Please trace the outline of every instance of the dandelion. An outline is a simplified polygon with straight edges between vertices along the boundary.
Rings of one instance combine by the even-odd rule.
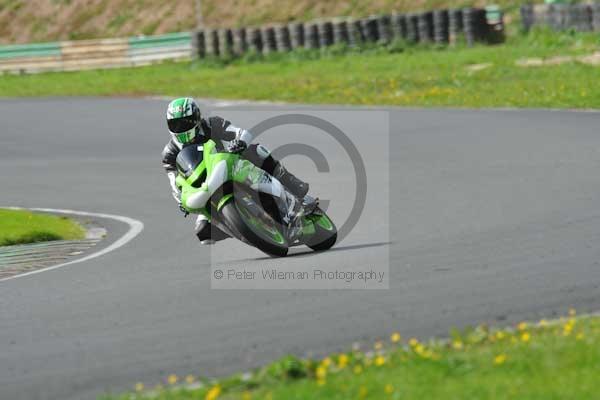
[[[315,372],[315,374],[318,380],[322,380],[326,378],[327,374],[327,369],[323,365],[319,365],[321,366],[318,366]]]
[[[422,355],[425,349],[425,348],[422,344],[418,343],[414,348],[414,350],[417,354]]]
[[[377,341],[376,343],[375,341],[374,348],[376,350],[381,350],[383,347],[383,343],[381,341]]]
[[[497,340],[501,340],[505,338],[505,333],[501,331],[498,331],[496,334],[496,338]]]
[[[390,337],[391,342],[393,343],[397,343],[401,341],[401,336],[398,332],[394,332]]]
[[[498,354],[494,359],[494,364],[496,365],[500,365],[504,364],[507,358],[508,357],[504,354]]]
[[[138,392],[142,392],[144,389],[144,384],[142,383],[136,383],[135,386],[135,391]]]
[[[575,324],[575,320],[569,320],[568,322],[564,324],[563,329],[563,334],[564,336],[568,336],[571,334]]]
[[[386,384],[385,388],[384,389],[386,394],[392,394],[394,391],[394,387],[390,384]]]
[[[463,348],[463,344],[462,341],[458,340],[456,340],[452,342],[452,347],[456,350],[461,350]]]
[[[584,338],[584,334],[583,332],[579,332],[576,336],[576,340],[583,340]]]
[[[322,360],[321,364],[323,367],[328,368],[332,363],[332,362],[331,358],[327,357],[326,358]]]
[[[523,331],[527,329],[528,326],[526,322],[520,322],[517,326],[517,327],[519,331]]]
[[[188,375],[185,377],[185,381],[187,384],[191,384],[194,383],[195,379],[194,376],[190,375]]]
[[[362,366],[358,365],[356,365],[353,369],[354,374],[357,374],[355,375],[361,374],[363,370]]]
[[[359,389],[359,394],[360,398],[365,398],[367,396],[368,392],[367,388],[363,386],[362,385]]]
[[[543,319],[542,318],[539,322],[539,326],[542,327],[546,327],[548,324],[547,320]]]
[[[529,332],[523,332],[521,336],[521,341],[526,343],[530,341],[531,336]]]
[[[206,393],[205,400],[216,400],[219,396],[221,393],[221,388],[219,385],[215,385]]]
[[[349,361],[349,357],[345,354],[340,354],[338,358],[338,367],[341,369],[345,368],[348,365]]]
[[[417,339],[415,338],[411,338],[409,341],[409,345],[412,347],[416,346],[419,343]]]
[[[380,355],[375,358],[374,363],[376,366],[380,366],[384,365],[386,361],[384,356]]]
[[[167,381],[170,385],[175,385],[178,381],[178,377],[174,374],[172,374],[168,376]]]

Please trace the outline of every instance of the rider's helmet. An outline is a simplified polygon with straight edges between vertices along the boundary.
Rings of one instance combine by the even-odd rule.
[[[174,100],[169,103],[167,111],[167,122],[169,130],[174,140],[180,144],[184,145],[190,143],[195,139],[196,135],[201,134],[201,129],[200,125],[201,121],[201,113],[199,108],[194,99],[188,97],[186,98],[179,98]]]

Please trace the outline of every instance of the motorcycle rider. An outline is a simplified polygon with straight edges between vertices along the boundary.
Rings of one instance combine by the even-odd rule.
[[[169,103],[166,116],[168,128],[172,138],[165,147],[162,153],[162,162],[171,186],[173,196],[181,208],[180,190],[176,184],[177,171],[176,160],[178,153],[185,147],[192,145],[200,145],[211,139],[217,143],[217,147],[222,151],[241,154],[247,160],[276,178],[293,194],[302,199],[308,193],[309,185],[288,172],[279,161],[274,159],[267,148],[258,144],[250,144],[252,137],[250,131],[234,126],[230,122],[218,116],[203,118],[198,105],[193,98],[186,97],[175,99]],[[212,226],[204,215],[200,214],[196,220],[195,231],[198,238],[202,244],[210,244],[230,237],[216,227]]]

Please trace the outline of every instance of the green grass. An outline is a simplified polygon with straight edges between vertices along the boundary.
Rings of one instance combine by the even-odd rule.
[[[76,223],[65,217],[60,217],[44,214],[38,214],[22,210],[12,210],[0,209],[0,246],[22,244],[55,240],[60,240],[79,239],[84,237],[84,230]]]
[[[107,400],[116,400],[153,398],[159,400],[224,399],[415,399],[582,399],[598,399],[597,385],[600,374],[600,318],[579,318],[570,317],[550,324],[543,321],[531,326],[523,323],[513,329],[495,330],[483,326],[453,334],[451,340],[422,343],[414,339],[405,342],[395,333],[387,343],[377,342],[373,348],[332,355],[320,361],[304,360],[288,357],[254,372],[217,381],[200,380],[201,384],[192,389],[179,385],[181,378],[171,375],[165,384],[147,391],[138,383],[136,392],[115,397],[107,396]],[[195,377],[188,376],[187,382],[197,381]]]
[[[344,52],[340,49],[331,49],[325,53],[302,51],[286,55],[275,54],[265,59],[257,56],[228,62],[208,61],[193,63],[168,63],[134,69],[105,70],[40,74],[19,76],[11,75],[0,76],[0,96],[81,96],[192,95],[200,97],[280,101],[302,103],[325,103],[371,105],[481,107],[529,107],[600,108],[600,68],[573,62],[561,65],[523,68],[515,65],[516,60],[523,58],[589,54],[596,50],[599,40],[598,35],[586,34],[538,32],[528,36],[518,35],[504,45],[449,48],[413,47],[397,43],[386,48]],[[473,72],[469,66],[489,62],[491,67]]]

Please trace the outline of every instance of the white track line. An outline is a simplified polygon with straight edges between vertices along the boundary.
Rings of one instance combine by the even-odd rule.
[[[110,245],[102,250],[79,259],[78,259],[61,264],[9,277],[0,279],[0,282],[2,282],[40,273],[87,261],[99,257],[115,250],[125,245],[136,237],[144,228],[144,224],[140,221],[128,217],[116,215],[69,210],[42,208],[25,208],[26,210],[50,213],[65,214],[110,219],[125,223],[129,225],[129,229],[127,233]],[[2,207],[10,209],[25,209],[17,207]]]

